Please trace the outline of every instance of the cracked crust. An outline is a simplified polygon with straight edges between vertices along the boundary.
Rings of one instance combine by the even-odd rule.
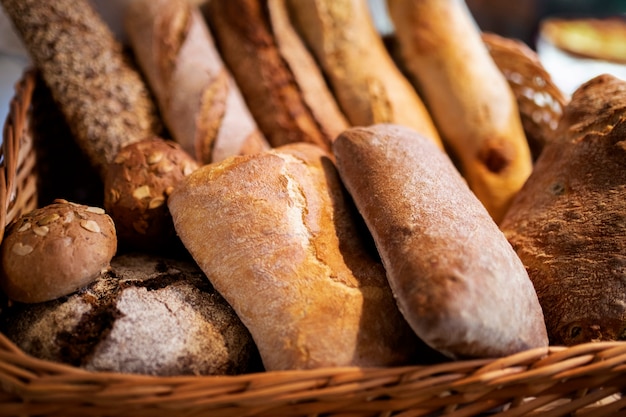
[[[410,363],[422,346],[401,316],[395,304],[381,264],[369,242],[370,237],[358,218],[338,178],[335,168],[327,154],[315,145],[300,143],[285,146],[253,157],[232,158],[221,164],[203,167],[189,176],[170,196],[169,205],[177,232],[184,244],[218,290],[230,303],[252,333],[267,370],[315,368],[325,366],[384,366]],[[212,238],[219,236],[219,244]]]

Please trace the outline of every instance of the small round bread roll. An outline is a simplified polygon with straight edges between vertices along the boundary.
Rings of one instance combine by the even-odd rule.
[[[115,226],[112,220],[102,208],[76,204],[65,200],[56,200],[51,204],[34,210],[18,218],[9,225],[1,248],[2,270],[0,276],[0,284],[8,298],[18,302],[31,303],[51,300],[71,293],[93,281],[102,271],[107,269],[117,249],[117,239]]]
[[[150,137],[122,148],[108,168],[104,180],[104,207],[114,220],[117,230],[120,247],[144,251],[156,251],[162,248],[170,248],[177,238],[166,202],[175,185],[198,167],[197,162],[175,142],[156,137]]]
[[[25,352],[34,357],[63,363],[98,372],[117,372],[154,375],[202,375],[237,374],[262,370],[257,349],[248,331],[228,303],[215,291],[206,277],[193,261],[146,254],[129,253],[115,256],[111,262],[111,268],[90,285],[69,296],[43,303],[33,304],[14,303],[0,315],[0,330]]]

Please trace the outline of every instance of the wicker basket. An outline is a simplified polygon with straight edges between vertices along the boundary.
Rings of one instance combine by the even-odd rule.
[[[503,358],[449,362],[435,365],[385,368],[331,368],[303,371],[264,372],[235,376],[160,377],[90,372],[74,367],[36,359],[25,354],[0,333],[0,416],[231,416],[435,416],[442,415],[459,417],[485,415],[512,416],[538,415],[553,416],[612,416],[626,412],[626,398],[621,398],[626,385],[626,342],[590,343],[568,348],[554,347],[535,349]],[[0,192],[2,227],[18,215],[45,202],[42,197],[54,183],[69,181],[71,177],[50,178],[65,162],[46,157],[50,143],[59,144],[68,136],[66,127],[50,126],[61,121],[36,71],[28,70],[16,85],[16,91],[4,129]],[[52,158],[68,158],[72,150],[65,150]],[[55,136],[53,141],[45,141],[52,131]],[[90,195],[83,193],[75,197],[85,199]]]

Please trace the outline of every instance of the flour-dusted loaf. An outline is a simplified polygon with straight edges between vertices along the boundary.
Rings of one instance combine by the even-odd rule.
[[[374,25],[366,0],[287,0],[292,21],[329,81],[338,103],[351,125],[362,126],[385,122],[402,124],[414,128],[441,146],[440,136],[431,117],[418,94],[394,63]]]
[[[316,144],[329,152],[331,141],[346,127],[347,123],[312,56],[295,32],[286,13],[284,0],[214,0],[207,2],[204,10],[213,32],[221,54],[237,82],[255,119],[269,142],[274,147],[301,141]]]
[[[172,136],[191,155],[202,163],[217,161],[232,155],[261,151],[269,146],[259,130],[238,88],[219,54],[200,10],[186,0],[131,0],[125,16],[125,29],[134,53],[154,93],[164,120]]]
[[[372,234],[400,309],[416,333],[429,345],[454,358],[505,356],[534,347],[546,346],[548,342],[542,312],[535,291],[522,263],[482,204],[470,190],[447,155],[426,138],[405,126],[383,124],[364,128],[351,128],[339,136],[333,144],[339,173]]]
[[[530,150],[522,124],[516,99],[506,79],[495,63],[481,37],[480,31],[463,0],[388,0],[387,4],[395,28],[401,56],[410,78],[419,90],[435,122],[444,142],[451,151],[470,187],[482,202],[497,223],[502,219],[512,200],[532,171],[532,162]]]
[[[624,204],[626,189],[626,82],[611,75],[600,75],[590,80],[575,91],[566,107],[555,137],[544,149],[537,161],[533,172],[511,206],[500,226],[526,267],[542,304],[551,344],[568,345],[601,340],[626,340],[626,208]]]
[[[47,302],[27,305],[16,303],[2,311],[0,330],[25,352],[34,357],[67,364],[99,372],[106,371],[167,376],[172,375],[204,375],[237,374],[261,369],[257,350],[248,332],[232,309],[212,287],[204,275],[191,260],[152,256],[141,254],[122,254],[113,258],[110,271],[102,275],[92,284],[71,295]]]
[[[328,155],[320,148],[311,144],[299,143],[281,147],[255,156],[229,158],[221,163],[202,167],[186,178],[170,197],[169,206],[176,229],[183,243],[217,289],[232,306],[253,336],[267,370],[308,369],[329,366],[388,366],[405,364],[418,360],[432,359],[431,351],[425,348],[402,317],[395,303],[382,266],[370,243],[370,236],[362,225]]]
[[[11,300],[28,303],[35,303],[54,299],[72,293],[96,279],[103,271],[109,268],[110,262],[117,250],[118,242],[114,223],[110,216],[106,214],[103,208],[83,205],[59,199],[46,206],[35,209],[17,218],[8,225],[0,250],[0,287]]]
[[[121,147],[149,136],[161,134],[162,124],[150,92],[139,72],[129,61],[122,49],[122,45],[87,0],[56,0],[52,2],[43,2],[36,0],[2,0],[1,4],[22,39],[35,66],[39,69],[55,100],[66,119],[76,141],[93,166],[103,175],[106,164],[113,159]]]

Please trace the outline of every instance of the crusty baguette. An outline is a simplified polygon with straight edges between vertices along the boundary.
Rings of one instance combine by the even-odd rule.
[[[365,126],[375,123],[388,122],[402,124],[413,128],[430,138],[441,146],[440,138],[429,113],[415,90],[392,60],[374,26],[366,0],[287,0],[290,14],[295,25],[305,42],[312,51],[328,80],[342,110],[352,125]]]
[[[417,89],[421,92],[444,141],[459,162],[463,174],[471,188],[486,207],[496,222],[501,220],[515,194],[519,191],[532,169],[532,159],[521,121],[516,99],[505,78],[494,62],[481,38],[481,34],[463,0],[388,0],[388,8],[395,27],[404,65]]]
[[[202,14],[186,0],[133,0],[127,9],[125,17],[125,30],[136,57],[157,99],[162,116],[173,138],[191,155],[202,163],[208,163],[247,151],[253,143],[252,149],[260,151],[269,147],[248,109],[238,88],[217,51]]]
[[[501,224],[502,229],[525,265],[537,291],[544,312],[551,344],[568,345],[600,340],[624,340],[626,336],[626,210],[624,204],[624,191],[626,187],[626,148],[623,141],[626,136],[626,82],[613,76],[603,75],[592,79],[577,89],[565,109],[556,137],[546,146],[536,162],[533,173],[515,199]]]
[[[63,113],[78,144],[95,168],[103,175],[106,165],[112,161],[121,147],[147,137],[161,134],[161,125],[157,110],[149,91],[138,72],[123,54],[122,47],[105,24],[86,0],[56,0],[50,3],[34,0],[2,0],[2,5],[24,43],[35,66],[39,69],[55,100]]]
[[[371,232],[385,267],[390,284],[401,311],[419,337],[432,347],[453,358],[506,356],[522,350],[547,345],[546,327],[536,293],[522,263],[484,207],[471,191],[447,155],[426,138],[405,126],[383,125],[350,128],[335,140],[334,149],[338,170],[342,179]]]
[[[271,0],[264,2],[257,0],[213,0],[208,2],[205,9],[207,17],[224,60],[232,72],[258,124],[270,143],[274,147],[301,141],[316,144],[329,152],[331,141],[347,127],[347,123],[314,60],[291,26],[286,14],[284,0]]]
[[[207,165],[194,172],[175,189],[168,201],[176,229],[183,243],[215,287],[233,307],[251,333],[258,347],[266,370],[303,369],[327,366],[384,366],[407,363],[422,345],[398,311],[379,259],[367,250],[363,236],[369,237],[365,228],[358,228],[354,209],[327,154],[320,148],[311,144],[295,143],[262,154],[229,158],[222,163]]]

